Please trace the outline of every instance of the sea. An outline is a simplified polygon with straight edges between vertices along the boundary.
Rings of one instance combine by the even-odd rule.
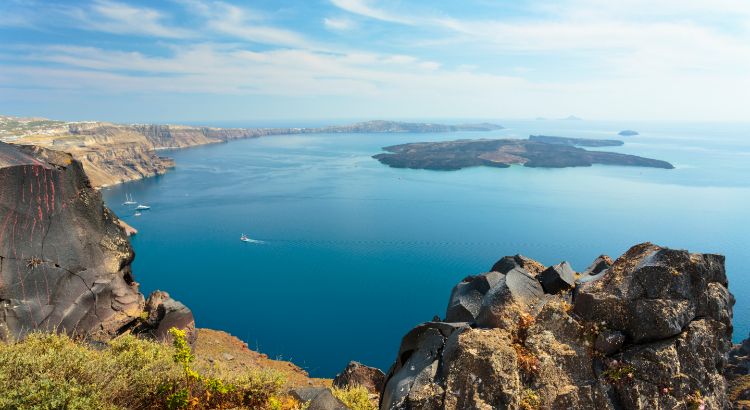
[[[272,136],[163,152],[176,160],[176,168],[167,174],[103,189],[105,203],[140,232],[131,240],[137,256],[132,269],[142,291],[165,290],[192,309],[198,327],[226,330],[270,357],[292,361],[317,377],[334,377],[351,359],[386,370],[394,361],[402,336],[417,324],[444,314],[452,287],[468,275],[486,272],[499,257],[520,253],[549,265],[568,260],[576,270],[584,270],[600,253],[616,257],[635,244],[648,241],[668,247],[725,255],[730,287],[737,300],[734,313],[734,340],[745,339],[750,329],[750,123],[564,121],[560,120],[490,120],[506,128],[498,131],[421,134],[317,134]],[[624,146],[600,149],[671,161],[675,170],[600,165],[580,168],[554,169],[476,167],[457,171],[434,171],[390,168],[371,158],[386,146],[400,143],[477,138],[527,138],[530,134],[624,140]],[[132,208],[122,205],[127,194],[152,208],[136,216]],[[202,125],[231,127],[269,125],[249,122],[211,123]],[[639,136],[617,136],[622,129],[637,129]],[[285,126],[310,126],[304,122],[288,122]],[[243,233],[254,241],[239,241]]]

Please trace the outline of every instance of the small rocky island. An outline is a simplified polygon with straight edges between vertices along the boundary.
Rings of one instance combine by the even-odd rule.
[[[527,167],[556,168],[590,166],[597,164],[674,169],[673,165],[665,161],[618,153],[586,150],[574,145],[597,146],[621,145],[621,141],[607,140],[590,140],[592,145],[587,145],[579,139],[539,136],[533,136],[529,139],[493,139],[459,140],[443,142],[423,142],[389,146],[383,149],[389,153],[383,153],[372,156],[382,163],[395,168],[403,168],[441,170],[456,170],[469,167],[484,166],[507,168],[513,164],[520,164]]]
[[[623,136],[636,136],[640,134],[636,131],[632,130],[623,130],[619,132],[618,135]]]

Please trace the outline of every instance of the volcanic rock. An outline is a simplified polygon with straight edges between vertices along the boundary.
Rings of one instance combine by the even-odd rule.
[[[146,319],[134,329],[134,333],[147,335],[156,340],[169,342],[173,339],[169,333],[169,329],[173,327],[180,329],[186,330],[186,337],[189,343],[193,344],[196,338],[195,322],[192,312],[183,304],[171,298],[167,292],[156,290],[150,295],[145,306]]]
[[[507,309],[508,305],[517,304],[524,307],[531,312],[536,312],[544,304],[544,293],[539,281],[522,268],[514,268],[506,274],[501,276],[496,285],[492,287],[482,299],[482,304],[476,319],[476,324],[481,327],[499,327],[506,320],[515,320],[511,310]]]
[[[579,285],[579,295],[572,306],[567,295],[535,295],[536,304],[525,303],[510,290],[509,277],[513,274],[516,280],[527,277],[541,287],[534,277],[517,268],[508,271],[486,294],[483,301],[498,293],[494,321],[476,321],[480,328],[473,328],[464,324],[428,323],[417,326],[404,337],[399,354],[387,376],[380,409],[661,409],[688,408],[731,409],[724,372],[731,343],[732,297],[727,288],[723,257],[668,249],[641,243],[622,255],[599,280]],[[739,385],[737,397],[750,397],[750,390]],[[736,357],[739,361],[748,355],[738,346]],[[736,364],[737,371],[746,372],[744,365]]]
[[[0,338],[18,338],[34,331],[53,331],[85,336],[93,340],[107,340],[133,327],[144,311],[145,303],[131,272],[134,253],[118,218],[103,204],[100,193],[93,189],[80,164],[68,154],[31,146],[15,146],[0,142]],[[177,318],[173,313],[164,317]],[[173,320],[174,325],[182,320]]]
[[[626,339],[624,334],[618,331],[606,330],[599,333],[595,341],[594,348],[598,351],[606,355],[612,354],[618,351],[623,345]]]
[[[384,383],[385,375],[380,369],[369,367],[357,362],[351,361],[344,370],[333,379],[333,385],[340,388],[360,386],[365,387],[371,394],[379,394],[383,387]]]
[[[347,406],[333,395],[329,389],[324,387],[311,387],[307,388],[303,388],[293,389],[289,392],[292,397],[302,403],[307,403],[305,408],[308,410],[350,410]]]
[[[499,272],[505,274],[515,268],[523,268],[528,273],[535,276],[545,270],[547,268],[540,263],[532,259],[519,254],[512,256],[505,256],[495,263],[490,270],[490,272]]]
[[[561,263],[550,267],[537,276],[538,279],[545,293],[550,294],[557,294],[571,289],[575,286],[576,274],[568,262],[563,262]]]
[[[582,274],[582,276],[592,276],[597,275],[611,267],[613,263],[612,259],[606,255],[600,255]]]

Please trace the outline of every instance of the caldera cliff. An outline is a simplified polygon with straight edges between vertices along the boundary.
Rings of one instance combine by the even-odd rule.
[[[35,331],[54,331],[89,337],[98,340],[107,340],[126,331],[133,330],[160,339],[166,338],[166,329],[174,326],[192,331],[194,326],[192,312],[162,292],[156,292],[147,301],[140,292],[131,270],[134,253],[118,218],[103,204],[100,193],[93,189],[80,164],[68,154],[32,146],[16,146],[0,142],[0,336],[5,339],[18,338]]]

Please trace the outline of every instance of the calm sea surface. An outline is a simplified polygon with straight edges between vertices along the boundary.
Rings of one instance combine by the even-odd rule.
[[[419,134],[351,134],[274,136],[167,152],[176,160],[177,168],[166,175],[105,189],[105,199],[118,215],[141,231],[132,241],[137,254],[133,270],[145,293],[161,288],[193,309],[198,326],[226,330],[271,357],[292,360],[315,376],[333,377],[350,359],[386,369],[395,357],[402,335],[418,323],[444,313],[451,287],[467,275],[484,272],[503,255],[522,253],[550,265],[566,259],[581,271],[601,252],[616,257],[636,243],[648,241],[667,246],[726,255],[731,290],[738,299],[735,309],[735,340],[746,337],[750,328],[750,243],[750,124],[611,123],[583,121],[501,121],[508,129],[485,133]],[[676,170],[600,166],[567,169],[475,168],[451,172],[387,168],[369,157],[385,146],[404,142],[499,137],[527,137],[530,133],[589,138],[620,138],[627,144],[608,150],[672,161]],[[126,193],[153,208],[137,218],[123,203]],[[617,137],[617,131],[628,127],[640,131],[640,137]],[[238,239],[242,233],[263,243],[243,243]]]

